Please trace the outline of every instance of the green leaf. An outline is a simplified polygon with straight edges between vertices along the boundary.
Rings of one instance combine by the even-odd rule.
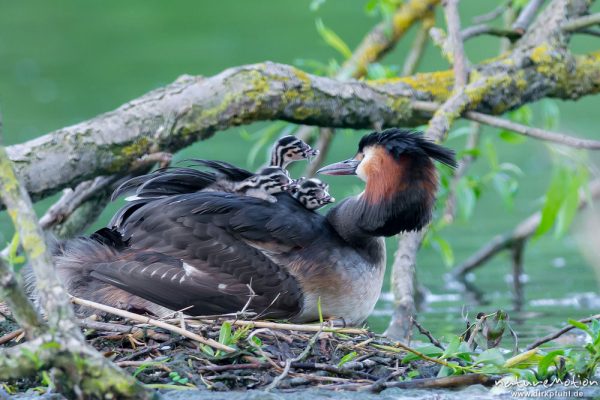
[[[454,263],[455,258],[454,257],[454,253],[452,247],[448,241],[447,241],[439,235],[435,234],[432,239],[436,246],[435,246],[438,250],[441,256],[444,263],[447,267],[451,267]]]
[[[513,111],[509,113],[509,118],[514,121],[526,125],[530,125],[532,120],[533,114],[532,108],[528,105],[524,105],[518,109]]]
[[[317,300],[317,306],[319,318],[320,324],[322,325],[324,321],[323,316],[321,304],[321,297],[319,296]]]
[[[379,4],[379,0],[370,0],[365,4],[364,9],[367,14],[371,15],[375,14],[376,11]]]
[[[367,79],[383,79],[396,77],[398,74],[398,66],[385,66],[379,63],[372,63],[367,66]]]
[[[529,369],[524,369],[518,370],[518,369],[514,371],[514,372],[519,375],[520,378],[525,380],[531,383],[535,383],[539,381],[538,380],[534,372]]]
[[[38,347],[41,349],[46,350],[57,350],[61,348],[61,346],[58,342],[54,341],[50,341],[45,343],[44,343]]]
[[[467,220],[471,217],[475,208],[476,201],[477,197],[475,190],[471,185],[468,179],[461,179],[458,183],[456,190],[457,202],[459,213],[462,219]]]
[[[462,159],[468,156],[470,156],[476,158],[480,156],[481,154],[481,150],[477,148],[474,148],[470,149],[464,149],[457,152],[457,158]]]
[[[558,106],[555,101],[550,100],[546,99],[542,104],[543,104],[542,112],[543,116],[543,124],[545,128],[550,130],[558,127],[560,119],[560,110]]]
[[[546,196],[542,210],[541,220],[534,237],[539,237],[548,231],[553,225],[559,212],[566,194],[565,190],[568,185],[569,179],[569,171],[563,166],[559,166],[554,172]]]
[[[600,338],[600,322],[598,319],[594,319],[591,324],[591,328],[592,334],[595,336],[599,336]]]
[[[523,175],[523,171],[516,165],[511,163],[501,163],[499,166],[499,170],[513,173],[514,175],[521,176]]]
[[[441,357],[440,358],[444,359],[453,357],[458,353],[461,342],[460,337],[456,336],[454,336],[450,341]]]
[[[572,319],[569,319],[568,322],[569,324],[590,334],[592,334],[591,330],[590,329],[586,324]]]
[[[554,363],[557,356],[565,354],[563,350],[556,350],[550,352],[543,357],[539,362],[537,368],[540,379],[544,379],[547,377],[548,369]]]
[[[344,356],[340,361],[337,366],[340,367],[346,363],[353,360],[354,359],[358,356],[358,353],[354,351],[352,351]]]
[[[485,143],[484,148],[484,152],[490,166],[491,170],[495,171],[496,170],[498,169],[498,164],[499,166],[497,153],[494,145],[492,141],[488,139]]]
[[[502,130],[499,135],[500,138],[506,142],[512,144],[520,144],[526,141],[526,137],[524,136],[511,131],[506,130]]]
[[[414,349],[427,356],[434,357],[440,357],[443,353],[441,349],[431,344],[429,344]],[[413,353],[408,353],[402,360],[402,364],[421,358]]]
[[[486,350],[481,353],[474,359],[473,364],[492,364],[497,366],[501,366],[505,363],[505,359],[502,353],[496,348],[492,348]]]
[[[232,332],[232,327],[230,322],[223,322],[223,323],[220,329],[219,336],[219,343],[226,345],[227,345],[231,344]]]
[[[346,44],[334,31],[330,29],[325,26],[321,19],[317,19],[316,22],[317,31],[326,43],[337,51],[346,59],[350,58],[352,56],[352,52]]]
[[[513,177],[508,174],[504,172],[498,172],[492,176],[492,182],[494,187],[498,193],[502,198],[507,207],[512,208],[513,206],[513,199],[517,192],[518,186],[518,182]]]
[[[201,351],[208,355],[208,356],[213,357],[215,356],[214,350],[210,346],[202,344],[200,346]]]
[[[587,168],[579,168],[578,174],[573,177],[568,184],[564,198],[557,215],[554,236],[558,238],[562,237],[566,232],[570,226],[576,214],[579,207],[579,192],[581,187],[587,186],[588,176]]]
[[[415,378],[419,376],[420,376],[420,372],[417,370],[412,370],[407,373],[407,377],[411,379]]]
[[[439,378],[446,377],[451,375],[455,372],[454,371],[453,369],[446,366],[442,366],[437,376]]]

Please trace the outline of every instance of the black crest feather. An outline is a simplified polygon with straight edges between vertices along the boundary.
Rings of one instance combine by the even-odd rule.
[[[378,132],[374,132],[363,137],[359,143],[359,151],[362,151],[366,147],[377,145],[385,147],[387,151],[397,159],[403,154],[425,155],[450,167],[457,168],[457,163],[454,151],[443,146],[439,145],[424,137],[423,132],[397,128],[393,128]]]

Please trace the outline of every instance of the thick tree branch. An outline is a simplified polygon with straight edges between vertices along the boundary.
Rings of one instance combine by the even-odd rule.
[[[155,147],[172,153],[225,127],[261,120],[280,119],[298,123],[332,127],[371,128],[376,121],[385,126],[415,126],[426,121],[426,116],[412,110],[412,100],[443,101],[449,97],[453,82],[451,70],[372,82],[344,82],[310,75],[285,65],[267,63],[230,69],[212,78],[204,79],[187,77],[126,104],[118,109],[95,118],[7,149],[19,175],[34,198],[38,199],[96,176],[127,171],[132,163]],[[477,105],[473,109],[484,113],[499,114],[544,97],[573,99],[600,91],[600,52],[576,58],[543,44],[525,51],[520,51],[507,58],[484,63],[477,68],[478,78],[494,82],[492,89],[478,99],[476,90],[472,94]],[[157,120],[173,122],[164,135],[148,135],[147,126]]]
[[[16,176],[4,147],[0,146],[0,194],[0,198],[6,206],[8,212],[18,233],[23,248],[28,257],[28,262],[35,274],[37,283],[37,290],[41,304],[46,312],[50,329],[58,331],[64,329],[68,332],[73,331],[73,335],[76,335],[77,328],[74,322],[74,317],[66,295],[53,271],[53,261],[44,241],[44,236],[38,224],[37,219],[28,195]]]
[[[134,378],[126,375],[93,349],[79,341],[72,338],[62,340],[58,343],[55,335],[48,333],[33,340],[11,348],[3,349],[0,353],[0,382],[38,374],[42,371],[53,370],[52,378],[59,392],[70,398],[104,398],[108,394],[116,398],[131,399],[144,399],[152,397]]]
[[[14,315],[31,338],[45,331],[42,335],[29,342],[0,352],[0,380],[19,378],[51,369],[54,383],[62,393],[70,397],[92,398],[99,397],[105,393],[113,393],[117,396],[145,398],[147,394],[134,378],[124,375],[106,359],[94,350],[87,346],[77,324],[66,293],[62,287],[55,273],[53,261],[44,241],[44,236],[39,225],[28,194],[18,180],[4,147],[0,145],[0,198],[4,203],[18,233],[30,267],[36,277],[36,294],[48,322],[47,326],[42,327],[38,317],[31,304],[25,297],[25,291],[16,282],[11,270],[0,260],[0,271],[5,273],[1,283],[10,305],[14,307]]]
[[[33,339],[44,331],[42,320],[27,296],[23,287],[19,282],[11,267],[0,257],[0,299],[5,300],[7,304],[18,324],[22,327],[29,339]]]

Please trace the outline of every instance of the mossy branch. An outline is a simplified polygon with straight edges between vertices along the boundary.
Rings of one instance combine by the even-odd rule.
[[[4,147],[0,146],[0,198],[5,205],[17,231],[23,248],[27,256],[28,263],[31,267],[36,277],[37,287],[40,303],[44,308],[47,316],[49,328],[57,332],[63,329],[67,332],[78,331],[74,320],[74,316],[66,295],[54,272],[53,261],[44,239],[44,235],[39,225],[28,194],[20,183],[17,177]]]
[[[143,399],[152,398],[152,393],[146,390],[134,378],[123,373],[108,360],[104,358],[93,349],[76,340],[57,339],[53,334],[45,334],[33,340],[11,348],[3,349],[0,353],[0,382],[38,374],[42,371],[53,370],[53,379],[58,391],[68,398],[106,398],[110,393],[114,398],[131,399]]]
[[[16,175],[11,162],[4,147],[0,145],[0,198],[5,205],[18,233],[30,267],[36,278],[36,292],[48,322],[44,325],[19,284],[10,268],[0,259],[0,287],[19,322],[30,338],[36,338],[26,343],[0,352],[0,381],[35,374],[45,370],[53,370],[53,381],[60,392],[72,398],[102,398],[107,393],[111,393],[120,398],[145,398],[149,395],[133,378],[125,375],[101,355],[86,345],[75,319],[65,291],[56,277],[52,258],[48,250],[29,197]]]
[[[30,339],[37,336],[43,332],[43,321],[26,295],[12,268],[0,257],[0,299],[5,300],[14,317]]]
[[[233,68],[209,79],[186,77],[124,105],[118,109],[73,126],[67,127],[22,144],[11,146],[7,149],[17,171],[34,199],[39,199],[98,175],[119,173],[128,170],[132,162],[156,148],[166,151],[174,152],[198,140],[206,139],[216,132],[232,126],[263,120],[281,119],[292,122],[328,127],[371,128],[376,121],[385,126],[415,126],[427,122],[427,115],[413,110],[410,105],[412,100],[445,102],[453,89],[452,71],[435,72],[394,79],[366,82],[342,81],[309,75],[295,68],[280,64],[266,63]],[[516,52],[506,57],[486,62],[473,69],[471,81],[494,81],[495,85],[488,93],[474,100],[472,110],[497,115],[544,97],[571,99],[600,92],[600,52],[577,57],[543,44],[528,50]],[[156,121],[172,121],[160,136],[149,134],[148,126],[156,126]]]

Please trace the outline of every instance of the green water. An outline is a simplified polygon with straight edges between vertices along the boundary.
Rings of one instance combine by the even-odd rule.
[[[324,61],[338,56],[319,37],[313,25],[317,14],[309,12],[308,1],[289,0],[219,1],[107,1],[71,0],[19,2],[0,0],[0,108],[4,116],[5,144],[22,142],[66,125],[73,124],[114,108],[185,73],[209,76],[229,67],[268,60],[292,64],[300,59],[318,59]],[[516,330],[526,338],[541,335],[568,319],[586,316],[600,308],[598,273],[583,259],[573,238],[569,236],[561,239],[543,238],[527,247],[524,267],[528,278],[525,288],[526,301],[522,312],[512,314]],[[461,261],[499,232],[508,230],[539,207],[541,196],[548,183],[551,166],[545,146],[533,141],[517,146],[494,140],[502,161],[517,163],[525,171],[513,210],[508,210],[493,190],[484,191],[471,222],[457,224],[443,233],[454,249],[457,261]],[[474,275],[473,283],[483,294],[486,305],[477,305],[468,294],[446,285],[444,275],[448,271],[435,251],[427,247],[419,254],[418,278],[433,295],[419,319],[437,335],[460,332],[464,326],[461,317],[463,303],[471,315],[500,308],[511,310],[511,291],[505,278],[510,272],[510,260],[503,254]],[[317,15],[353,48],[377,20],[363,13],[364,1],[328,0]],[[245,166],[249,144],[240,138],[239,128],[219,133],[209,141],[196,144],[177,155],[177,160],[190,156],[221,159]],[[599,121],[600,98],[590,97],[576,103],[560,102],[561,130],[581,136],[595,137]],[[337,134],[328,162],[351,156],[362,132]],[[471,60],[475,62],[497,54],[497,40],[479,37],[468,43],[466,49]],[[464,21],[493,8],[497,1],[465,0],[460,3]],[[361,185],[357,179],[333,177],[329,180],[334,196],[341,199]],[[370,322],[380,332],[385,328],[390,312],[389,294],[384,296]],[[427,50],[421,71],[432,71],[448,67],[434,47]],[[401,64],[413,36],[412,32],[385,60]],[[0,243],[6,242],[12,233],[6,214],[0,212]],[[587,37],[574,39],[573,48],[580,52],[594,50],[594,41]],[[112,205],[94,227],[103,226],[118,205]],[[474,164],[473,172],[482,174],[488,169],[484,160]],[[244,127],[252,133],[268,124],[262,123]],[[395,247],[394,239],[389,239],[390,261]],[[47,200],[38,205],[39,213],[52,202]],[[462,143],[459,139],[448,144],[460,150]],[[495,137],[494,130],[485,130],[483,136]]]

